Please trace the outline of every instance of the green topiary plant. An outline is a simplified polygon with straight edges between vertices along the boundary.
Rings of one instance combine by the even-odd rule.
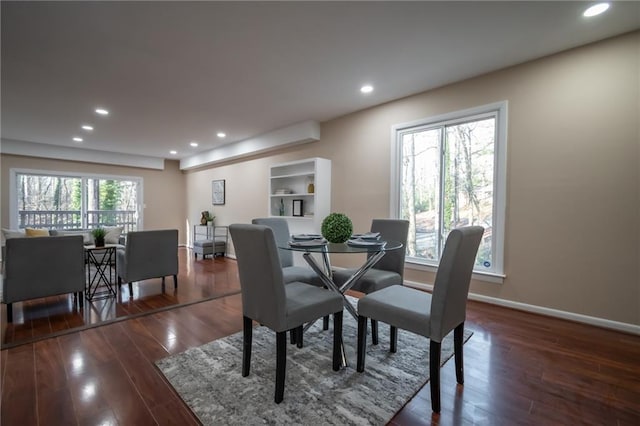
[[[351,220],[345,215],[341,213],[332,213],[324,218],[321,227],[321,233],[330,243],[342,243],[348,240],[353,231],[353,225]]]

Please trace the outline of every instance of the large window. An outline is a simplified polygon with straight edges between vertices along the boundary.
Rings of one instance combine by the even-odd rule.
[[[485,230],[473,272],[494,275],[503,275],[503,262],[506,142],[506,102],[502,102],[393,127],[394,156],[393,165],[395,182],[392,186],[392,216],[409,220],[410,225],[407,246],[407,262],[437,266],[448,234],[453,228],[469,225],[481,225]]]
[[[33,171],[12,169],[11,174],[12,181],[11,202],[11,228],[23,228],[28,227],[58,229],[91,228],[103,226],[124,226],[124,232],[134,231],[141,228],[142,179],[138,178],[107,176],[79,175],[71,173]]]

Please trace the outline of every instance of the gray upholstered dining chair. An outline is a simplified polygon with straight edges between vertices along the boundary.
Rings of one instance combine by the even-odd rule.
[[[285,283],[293,282],[297,281],[317,285],[322,285],[315,272],[310,268],[298,266],[294,265],[292,252],[284,249],[278,249],[279,257]],[[252,224],[256,224],[268,226],[273,230],[277,245],[286,245],[290,238],[290,233],[287,221],[282,218],[256,218],[252,220]]]
[[[178,285],[177,277],[178,271],[178,229],[173,229],[161,230],[137,231],[127,233],[125,249],[118,249],[116,255],[116,267],[118,278],[118,288],[124,283],[128,283],[130,296],[134,295],[131,282],[161,277],[163,292],[165,283],[165,277],[172,275],[175,289]]]
[[[403,286],[395,285],[362,297],[358,303],[358,315],[357,372],[364,372],[365,362],[367,317],[391,324],[390,351],[396,353],[397,343],[397,327],[430,338],[430,356],[429,363],[432,410],[440,413],[440,365],[441,343],[444,337],[453,330],[456,374],[457,383],[463,384],[463,334],[466,315],[466,304],[473,267],[484,229],[478,225],[453,229],[448,236],[437,272],[432,294]]]
[[[343,302],[342,297],[333,291],[300,282],[292,282],[285,285],[284,281],[273,230],[269,226],[250,224],[232,224],[229,228],[235,249],[241,286],[243,317],[243,348],[242,377],[249,376],[252,345],[253,320],[276,332],[276,372],[275,403],[283,401],[286,366],[286,332],[292,330],[301,330],[303,324],[330,314],[334,315],[333,358],[333,370],[338,371],[341,363],[340,350],[341,343]]]
[[[369,270],[355,283],[351,289],[368,294],[393,285],[403,285],[403,279],[407,239],[409,223],[407,220],[395,219],[372,219],[371,232],[379,232],[382,240],[392,240],[401,242],[404,247],[400,249],[387,252],[384,257]],[[355,269],[337,269],[333,271],[333,278],[335,283],[340,287],[355,271]],[[378,331],[377,322],[373,319],[371,320],[372,336],[372,344],[378,344]]]

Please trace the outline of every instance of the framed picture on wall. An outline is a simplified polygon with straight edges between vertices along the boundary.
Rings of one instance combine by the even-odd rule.
[[[292,211],[292,216],[303,216],[303,200],[301,199],[295,199],[293,200]]]
[[[212,180],[212,205],[221,205],[225,204],[225,180]]]

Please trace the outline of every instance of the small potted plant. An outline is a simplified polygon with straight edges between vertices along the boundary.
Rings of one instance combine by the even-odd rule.
[[[207,224],[208,226],[212,226],[215,218],[209,211],[206,211]]]
[[[330,243],[342,243],[348,240],[352,234],[353,230],[353,225],[351,220],[345,215],[341,213],[332,213],[324,218],[321,227],[321,233]]]
[[[201,225],[207,225],[212,226],[215,218],[209,211],[202,211],[201,214],[201,219],[200,221]]]
[[[105,244],[106,229],[100,227],[92,230],[92,234],[94,238],[94,243],[96,247],[103,247]]]

